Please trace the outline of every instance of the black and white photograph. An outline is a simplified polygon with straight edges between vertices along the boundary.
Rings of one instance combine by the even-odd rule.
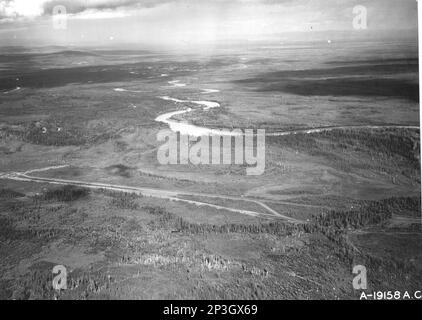
[[[357,300],[371,301],[422,300],[422,234],[418,4],[413,0],[0,0],[0,300],[150,300],[167,301],[155,312],[163,319],[212,318],[219,315],[253,318],[265,310],[258,302],[304,300]],[[200,308],[194,302],[211,302]]]

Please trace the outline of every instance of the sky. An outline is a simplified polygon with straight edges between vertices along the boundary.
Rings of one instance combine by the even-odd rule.
[[[168,45],[200,44],[239,40],[252,40],[276,37],[280,34],[346,30],[353,31],[354,7],[360,5],[367,9],[368,31],[393,30],[408,30],[417,28],[417,0],[0,0],[0,45],[22,44],[93,45],[131,43],[170,44]]]

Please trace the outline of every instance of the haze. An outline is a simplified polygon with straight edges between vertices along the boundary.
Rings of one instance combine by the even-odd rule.
[[[0,5],[0,41],[2,45],[95,45],[142,44],[194,47],[198,45],[224,43],[241,40],[283,39],[280,34],[288,35],[289,40],[330,31],[352,31],[353,6],[364,5],[368,10],[368,32],[402,31],[406,34],[417,26],[417,2],[413,0],[390,0],[358,1],[352,0],[340,1],[336,0],[322,1],[300,0],[236,0],[232,1],[214,0],[161,0],[157,1],[145,0],[86,0],[66,1],[30,0],[1,0]],[[67,28],[63,30],[53,28],[52,9],[57,5],[65,5],[68,15]]]

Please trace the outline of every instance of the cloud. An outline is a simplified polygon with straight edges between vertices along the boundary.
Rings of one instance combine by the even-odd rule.
[[[52,15],[54,7],[59,6],[65,6],[67,14],[78,14],[88,11],[92,14],[95,11],[106,11],[108,12],[125,10],[125,11],[157,7],[167,3],[173,3],[177,5],[191,4],[193,5],[200,4],[205,6],[210,4],[214,4],[223,6],[244,5],[254,5],[258,4],[262,5],[285,4],[299,2],[303,0],[0,0],[0,19],[32,18],[44,15]]]
[[[134,9],[138,7],[147,7],[149,3],[155,1],[141,0],[76,0],[51,0],[45,2],[43,6],[44,12],[47,15],[52,14],[54,7],[60,5],[65,7],[68,14],[75,14],[80,13],[86,11],[108,11],[117,10],[123,8],[130,8]]]
[[[21,0],[4,0],[0,2],[0,19],[4,18],[11,19],[22,17],[35,17],[41,15],[43,12],[43,7],[42,7],[46,0],[33,0],[29,1]]]
[[[117,11],[108,9],[106,10],[93,10],[89,9],[81,12],[75,15],[70,16],[74,20],[88,20],[103,19],[107,19],[122,18],[130,16],[130,13],[126,11],[121,10]]]
[[[352,8],[359,4],[368,6],[369,22],[371,28],[390,28],[395,29],[416,27],[417,23],[416,6],[416,0],[0,0],[0,22],[7,22],[11,24],[15,21],[51,16],[55,6],[64,6],[71,19],[91,20],[118,18],[123,19],[130,16],[141,17],[153,24],[166,26],[168,21],[172,21],[172,29],[185,25],[190,25],[192,29],[196,30],[196,24],[203,26],[209,22],[209,28],[213,32],[218,29],[225,33],[240,30],[245,33],[266,32],[298,31],[315,30],[334,30],[351,28],[352,14]],[[148,24],[143,27],[149,28]]]
[[[32,18],[47,15],[52,15],[53,11],[56,6],[65,6],[67,14],[77,14],[86,12],[93,16],[93,12],[107,12],[107,14],[103,14],[103,16],[112,15],[112,11],[130,10],[135,10],[139,8],[149,8],[158,6],[164,3],[177,1],[175,0],[0,0],[0,19],[6,19],[10,20],[24,18]]]

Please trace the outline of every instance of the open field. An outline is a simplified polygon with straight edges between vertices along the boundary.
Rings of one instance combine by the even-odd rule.
[[[369,290],[418,290],[422,286],[420,146],[417,47],[412,42],[388,43],[382,59],[377,59],[380,48],[364,42],[340,43],[331,46],[314,42],[300,52],[274,45],[218,50],[212,55],[162,53],[134,50],[103,50],[88,48],[66,48],[16,52],[1,48],[0,104],[0,299],[155,299],[356,299],[359,295],[351,286],[353,265],[362,264],[368,268]],[[161,115],[188,109],[169,120],[209,129],[266,129],[265,172],[258,176],[247,176],[243,165],[161,165],[157,159],[157,133],[168,126],[155,120]],[[68,291],[56,292],[51,285],[53,265],[65,265],[69,273]]]

